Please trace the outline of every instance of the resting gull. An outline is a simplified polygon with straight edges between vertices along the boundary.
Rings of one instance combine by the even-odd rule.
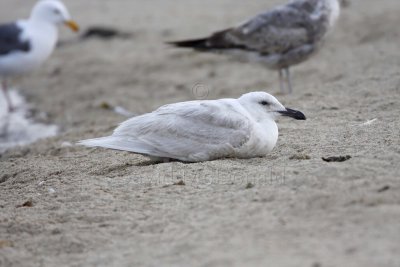
[[[299,120],[306,120],[304,114],[298,111],[284,107],[276,98],[266,92],[251,92],[243,95],[237,99],[202,100],[176,103],[164,106],[150,113],[131,118],[120,125],[111,136],[81,141],[77,144],[93,147],[100,147],[137,153],[145,155],[156,160],[166,160],[173,159],[188,162],[198,162],[226,158],[249,158],[266,156],[275,146],[278,138],[278,128],[275,120],[280,116],[287,116]]]
[[[260,14],[236,27],[229,28],[215,33],[210,36],[205,38],[172,42],[169,43],[178,47],[192,48],[198,51],[213,52],[230,55],[243,61],[257,62],[262,64],[271,69],[279,70],[280,85],[283,93],[285,90],[285,79],[289,92],[292,92],[292,88],[289,67],[300,63],[306,60],[320,48],[324,38],[334,25],[340,14],[340,5],[338,0],[294,0],[285,5],[276,7],[275,9]]]
[[[78,25],[72,20],[68,11],[62,2],[57,0],[40,0],[34,7],[28,20],[19,20],[15,22],[0,25],[0,78],[2,81],[2,87],[8,106],[10,113],[14,108],[11,102],[8,92],[7,78],[11,76],[18,75],[31,71],[41,65],[50,55],[54,50],[58,37],[58,32],[57,25],[64,24],[71,28],[74,31],[78,31]]]

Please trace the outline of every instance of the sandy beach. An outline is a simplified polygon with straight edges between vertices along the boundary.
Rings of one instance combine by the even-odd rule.
[[[13,148],[0,155],[0,266],[259,266],[327,267],[342,266],[398,267],[400,246],[400,164],[400,2],[396,0],[354,0],[342,13],[336,28],[319,54],[303,64],[292,68],[294,94],[281,96],[277,73],[257,65],[235,62],[225,57],[180,50],[164,45],[166,41],[197,37],[234,25],[262,11],[284,2],[276,0],[260,1],[218,0],[87,1],[67,0],[66,4],[83,29],[92,26],[109,26],[132,35],[106,40],[95,38],[80,40],[66,29],[60,31],[62,44],[41,69],[29,75],[14,80],[13,84],[32,106],[32,116],[39,122],[58,126],[60,135],[22,147]],[[107,135],[126,118],[108,107],[121,107],[135,114],[149,112],[165,104],[196,99],[236,98],[246,92],[262,90],[274,94],[286,106],[300,110],[306,114],[308,121],[296,121],[284,118],[279,120],[280,134],[277,147],[267,157],[247,160],[227,159],[191,164],[176,162],[153,165],[147,158],[136,154],[75,146],[79,140]],[[2,0],[0,6],[0,22],[7,22],[19,17],[26,17],[35,1]],[[322,158],[351,155],[345,162],[324,162]]]

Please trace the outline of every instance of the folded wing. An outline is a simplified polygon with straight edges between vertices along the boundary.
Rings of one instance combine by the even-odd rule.
[[[157,157],[170,158],[178,159],[184,161],[201,161],[216,158],[234,156],[235,150],[247,142],[250,137],[250,122],[247,118],[235,109],[232,104],[228,101],[222,105],[211,101],[204,102],[198,101],[193,101],[164,106],[152,113],[133,118],[121,124],[114,132],[112,136],[98,139],[82,141],[81,144],[89,146],[97,146],[139,153]]]
[[[221,31],[214,34],[207,38],[174,42],[170,43],[179,47],[190,47],[199,50],[210,50],[239,49],[258,52],[261,54],[266,54],[282,53],[314,41],[313,38],[317,38],[313,31],[321,30],[315,28],[315,20],[310,16],[314,11],[315,5],[309,1],[298,1],[287,5],[279,7],[271,11],[263,13],[236,27]]]
[[[0,56],[8,55],[9,54],[14,52],[23,51],[25,52],[30,50],[30,43],[27,41],[22,41],[20,38],[22,31],[19,26],[15,23],[10,23],[8,24],[0,25]]]

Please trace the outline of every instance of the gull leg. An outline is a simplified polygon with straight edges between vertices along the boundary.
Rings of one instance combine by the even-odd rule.
[[[289,92],[290,95],[293,92],[291,79],[290,72],[289,68],[286,68],[285,71],[286,75],[286,79]]]
[[[8,112],[10,113],[14,111],[14,108],[12,104],[11,99],[9,95],[7,82],[5,80],[3,81],[2,82],[2,88],[7,104],[8,108]]]
[[[284,74],[283,69],[279,69],[279,77],[280,85],[281,93],[283,94],[285,93],[285,89]]]

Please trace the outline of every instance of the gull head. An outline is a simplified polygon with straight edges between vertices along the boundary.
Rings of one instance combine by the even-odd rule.
[[[80,30],[78,24],[73,21],[69,12],[65,6],[61,1],[57,0],[40,0],[34,7],[31,14],[31,19],[37,21],[49,23],[56,25],[64,24],[72,30],[76,32]]]
[[[293,109],[287,108],[280,103],[275,97],[267,93],[263,92],[253,92],[242,95],[239,99],[239,102],[258,120],[270,119],[275,121],[278,117],[283,116],[289,117],[298,120],[306,120],[305,115],[301,112]]]

